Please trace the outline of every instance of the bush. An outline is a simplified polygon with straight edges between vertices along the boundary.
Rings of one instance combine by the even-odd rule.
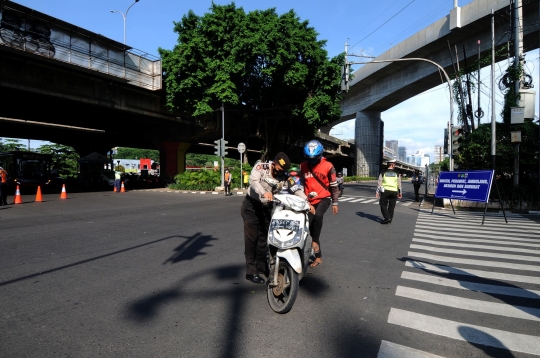
[[[378,178],[370,177],[366,177],[350,176],[346,176],[348,177],[344,177],[344,182],[348,182],[365,181],[376,181],[377,179]]]
[[[211,191],[215,190],[215,188],[221,185],[221,169],[219,168],[215,171],[212,169],[207,170],[203,169],[196,171],[189,171],[187,170],[183,173],[175,175],[175,183],[170,185],[169,188],[175,190],[188,190]],[[228,168],[232,175],[231,188],[240,188],[242,178],[240,168],[233,167],[235,168]],[[247,172],[249,174],[252,168],[249,164],[243,165],[242,170]]]

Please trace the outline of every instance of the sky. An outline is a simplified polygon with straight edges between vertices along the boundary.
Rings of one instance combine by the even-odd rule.
[[[330,58],[344,52],[345,43],[349,43],[349,53],[377,56],[424,28],[449,14],[455,0],[389,0],[367,1],[323,0],[236,0],[235,5],[247,11],[275,8],[280,15],[293,9],[302,22],[306,20],[319,33],[318,40],[327,40],[326,49]],[[124,42],[123,16],[110,10],[125,11],[130,8],[126,18],[126,45],[158,57],[158,48],[172,49],[177,42],[177,34],[173,32],[174,22],[179,22],[189,10],[200,16],[209,11],[213,0],[140,0],[136,3],[132,0],[14,0],[17,3],[120,42]],[[407,154],[420,150],[433,157],[434,146],[443,144],[443,133],[450,116],[447,85],[442,85],[414,97],[382,113],[382,119],[385,124],[384,140],[398,140],[400,146],[407,146]],[[481,102],[485,113],[483,122],[490,121],[490,72],[488,67],[480,73],[484,87]],[[354,139],[354,119],[335,126],[330,134],[342,139]],[[538,50],[526,54],[526,72],[532,75],[534,82],[538,81]],[[496,65],[496,78],[506,67],[505,62]],[[214,0],[214,4],[225,5],[233,1]],[[458,6],[464,6],[473,0],[458,0]],[[496,90],[496,101],[502,103],[502,95]],[[500,109],[497,104],[496,113],[499,118]],[[472,105],[476,109],[476,97]]]

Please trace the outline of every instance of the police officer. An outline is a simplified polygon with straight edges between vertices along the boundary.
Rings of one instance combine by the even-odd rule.
[[[246,268],[246,279],[257,284],[262,284],[266,281],[258,274],[263,272],[268,278],[268,270],[266,261],[267,241],[267,233],[271,218],[273,195],[278,192],[286,185],[287,177],[285,171],[289,169],[291,165],[289,158],[285,153],[281,152],[276,155],[275,160],[264,163],[257,163],[252,170],[250,175],[248,193],[243,201],[241,208],[241,213],[244,223],[244,233]],[[272,186],[264,180],[266,178],[272,178],[279,181],[278,186]],[[302,190],[297,190],[295,194],[305,198]]]
[[[415,170],[415,172],[413,176],[412,177],[412,182],[414,190],[415,196],[415,201],[418,202],[419,202],[419,190],[422,183],[421,175],[420,174],[419,170]]]
[[[383,219],[380,223],[383,224],[389,224],[392,220],[397,199],[402,199],[401,184],[401,177],[395,170],[395,160],[387,160],[388,169],[379,175],[376,193],[376,198],[380,198],[379,202]]]

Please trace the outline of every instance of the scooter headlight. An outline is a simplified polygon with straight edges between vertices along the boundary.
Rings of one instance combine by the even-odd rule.
[[[269,242],[275,246],[279,248],[285,248],[293,246],[297,244],[301,240],[303,232],[303,229],[300,228],[300,221],[296,220],[273,219],[270,224],[268,238]]]

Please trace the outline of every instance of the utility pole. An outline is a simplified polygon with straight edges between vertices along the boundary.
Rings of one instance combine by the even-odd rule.
[[[522,19],[522,0],[514,0],[513,6],[514,14],[513,18],[514,42],[514,65],[516,69],[523,65],[523,42]],[[519,183],[519,143],[514,143],[515,155],[514,161],[515,165],[514,166],[513,185],[518,187]],[[514,86],[516,105],[518,105],[519,92],[521,88],[522,76],[514,82]]]
[[[495,28],[494,26],[495,22],[494,11],[492,8],[491,13],[492,17],[491,21],[492,43],[492,52],[491,75],[491,149],[492,165],[492,169],[495,170],[496,168],[496,127],[495,104]]]
[[[221,187],[225,188],[224,187],[224,155],[222,151],[221,153]],[[222,137],[221,139],[223,144],[225,140],[224,137],[224,104],[223,102],[221,107],[222,117]],[[222,148],[225,148],[225,144],[224,143]]]

